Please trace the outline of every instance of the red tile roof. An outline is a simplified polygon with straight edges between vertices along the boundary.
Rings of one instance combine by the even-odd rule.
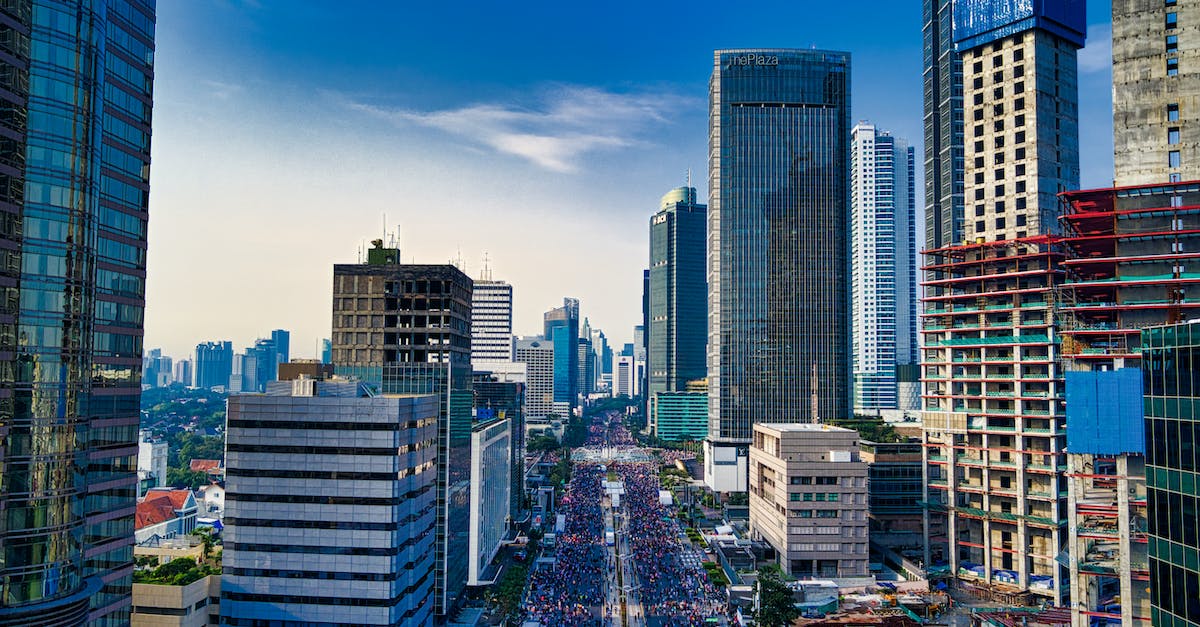
[[[190,461],[190,470],[193,472],[211,472],[219,470],[220,466],[220,460],[200,459],[194,459]]]
[[[169,499],[162,499],[160,498],[151,500],[148,496],[147,500],[137,504],[135,518],[135,528],[139,530],[149,526],[161,523],[169,520],[175,517],[175,509]]]
[[[191,491],[186,489],[151,489],[146,494],[143,502],[148,502],[165,499],[170,503],[174,510],[183,510],[187,505],[187,501],[192,495]]]

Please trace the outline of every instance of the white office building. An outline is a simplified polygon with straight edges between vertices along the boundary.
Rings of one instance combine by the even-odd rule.
[[[513,340],[512,331],[513,309],[513,287],[506,282],[487,279],[474,280],[472,296],[471,331],[472,335],[471,354],[473,364],[483,361],[511,361],[513,357]]]

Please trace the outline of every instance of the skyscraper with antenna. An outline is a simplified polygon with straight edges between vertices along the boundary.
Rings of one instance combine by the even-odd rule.
[[[504,281],[493,280],[489,259],[485,252],[479,279],[475,280],[472,298],[472,364],[477,365],[482,362],[513,361],[513,337],[512,333],[513,307],[513,286]]]

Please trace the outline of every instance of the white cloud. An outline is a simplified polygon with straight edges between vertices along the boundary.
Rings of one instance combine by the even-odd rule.
[[[1086,73],[1110,71],[1112,62],[1112,30],[1110,24],[1089,25],[1086,45],[1078,54],[1078,64],[1080,72]]]
[[[637,144],[648,127],[668,123],[667,112],[685,102],[684,98],[668,94],[623,94],[582,87],[560,87],[545,91],[535,106],[529,108],[499,104],[476,104],[458,108],[429,111],[392,109],[356,102],[349,103],[351,108],[383,118],[399,126],[414,124],[439,130],[504,154],[520,157],[548,170],[559,172],[575,172],[584,154],[602,150],[610,150]]]

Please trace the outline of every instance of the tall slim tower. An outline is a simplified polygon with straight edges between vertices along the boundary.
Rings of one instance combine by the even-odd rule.
[[[578,390],[578,372],[579,300],[574,298],[564,298],[562,307],[551,309],[544,314],[544,336],[554,347],[554,402],[566,403],[568,408],[576,406]]]
[[[470,441],[473,394],[471,383],[470,336],[472,280],[453,265],[401,264],[399,250],[384,247],[377,239],[364,264],[338,264],[334,266],[332,349],[336,373],[374,385],[384,394],[436,395],[441,399],[438,428],[437,476],[436,605],[438,614],[450,614],[455,608],[466,585],[469,526]]]
[[[916,223],[913,150],[904,140],[895,138],[869,123],[861,122],[852,129],[851,165],[851,184],[852,342],[855,410],[868,413],[901,409],[898,367],[917,364]]]
[[[705,458],[707,483],[718,492],[747,490],[747,456],[753,422],[803,422],[847,416],[850,409],[849,300],[848,281],[850,55],[844,52],[780,49],[715,50],[710,86],[708,248],[710,325],[708,347],[710,422]],[[818,390],[811,389],[811,374],[815,367]],[[819,416],[812,416],[814,392]]]
[[[155,11],[153,0],[17,0],[0,5],[0,112],[0,215],[0,283],[7,294],[0,301],[0,490],[0,578],[0,623],[45,625],[120,624],[130,621],[133,538],[146,260]]]
[[[923,0],[924,67],[923,72],[924,111],[925,225],[925,249],[935,249],[962,241],[963,222],[963,105],[962,62],[954,47],[953,28],[953,0]]]
[[[688,382],[706,378],[705,346],[707,341],[707,288],[705,246],[707,207],[697,203],[695,187],[682,187],[670,191],[662,197],[659,211],[650,218],[650,237],[647,354],[648,390],[651,425],[655,424],[655,393],[685,391]]]

